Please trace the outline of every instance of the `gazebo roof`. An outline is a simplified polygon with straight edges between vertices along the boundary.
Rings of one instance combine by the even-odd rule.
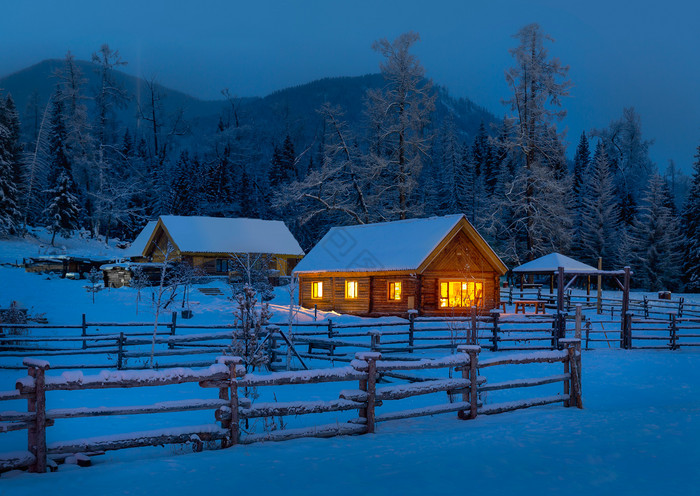
[[[559,267],[563,267],[565,273],[576,274],[596,274],[602,272],[591,266],[578,261],[559,253],[551,253],[521,265],[513,269],[513,273],[524,274],[550,274],[557,273]]]

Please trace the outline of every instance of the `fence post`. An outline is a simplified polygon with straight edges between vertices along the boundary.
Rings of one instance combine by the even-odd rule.
[[[577,303],[575,313],[575,339],[581,339],[582,327],[582,306]]]
[[[499,327],[500,311],[497,309],[491,311],[494,320],[493,324],[492,333],[492,340],[491,338],[493,344],[492,349],[494,352],[498,350],[498,334],[500,330]]]
[[[567,349],[567,357],[564,361],[564,370],[570,374],[569,383],[569,387],[565,386],[565,392],[568,389],[570,397],[568,405],[565,402],[565,406],[575,406],[580,409],[583,409],[581,379],[581,342],[577,339],[564,339],[563,342]]]
[[[124,332],[122,331],[119,336],[117,343],[118,348],[117,365],[117,370],[121,370],[123,366],[123,350],[125,338],[124,337]]]
[[[381,353],[373,352],[359,352],[355,354],[356,360],[364,361],[368,365],[366,366],[367,378],[359,380],[359,389],[367,393],[367,401],[366,408],[360,409],[359,416],[365,419],[367,428],[365,433],[375,433],[375,427],[376,386],[377,372],[377,360],[381,359]],[[364,369],[363,365],[361,368]]]
[[[409,332],[408,339],[409,353],[413,353],[414,339],[415,321],[415,317],[416,313],[409,310]]]
[[[685,297],[680,297],[678,307],[678,317],[680,318],[684,317],[683,316],[684,298]]]
[[[590,319],[586,319],[586,325],[585,323],[586,331],[586,350],[590,349],[589,348],[590,335],[592,324],[591,320]]]
[[[369,331],[371,342],[370,347],[372,352],[378,351],[379,346],[381,343],[381,332],[378,330],[374,329]]]
[[[510,306],[513,302],[513,287],[512,284],[509,288],[509,292],[508,303]]]
[[[239,417],[239,401],[237,380],[239,369],[243,362],[242,357],[232,356],[221,356],[217,358],[217,363],[226,364],[229,372],[229,388],[224,387],[219,389],[219,397],[220,399],[229,401],[230,417],[227,421],[222,421],[222,428],[229,430],[229,435],[228,446],[233,446],[238,444],[240,431],[239,426],[240,422]]]
[[[328,319],[328,336],[329,338],[333,338],[333,323],[332,319]]]
[[[644,318],[647,319],[649,318],[649,304],[648,299],[646,295],[643,295],[643,304],[644,314]]]
[[[675,350],[681,348],[677,344],[677,324],[675,315],[671,315],[670,332],[670,349]]]
[[[28,429],[28,450],[35,456],[35,462],[30,468],[30,472],[45,473],[47,468],[46,425],[45,374],[46,369],[50,368],[50,364],[46,361],[28,358],[25,358],[22,364],[28,367],[28,373],[34,380],[34,390],[31,396],[28,400],[28,412],[35,412],[35,418],[33,423]]]
[[[462,393],[463,402],[470,402],[470,408],[468,416],[463,410],[458,412],[459,419],[472,419],[476,418],[478,409],[478,355],[481,351],[481,347],[477,345],[459,345],[458,351],[468,354],[469,358],[469,367],[462,367],[462,377],[470,381],[469,393]]]
[[[478,330],[477,327],[477,311],[476,306],[471,306],[471,335],[468,343],[472,345],[476,345],[477,343]]]
[[[170,332],[171,336],[175,336],[176,332],[177,324],[177,312],[172,312],[172,315],[171,330]],[[173,344],[172,342],[168,344],[169,349],[173,349],[174,347],[174,342]]]
[[[82,317],[81,325],[82,331],[81,333],[83,338],[82,343],[82,349],[86,349],[87,348],[86,341],[87,329],[86,316],[83,312]]]
[[[622,332],[622,337],[621,341],[624,349],[632,349],[632,312],[625,312],[622,316],[622,321],[623,325]]]
[[[317,310],[318,312],[317,304],[314,304],[314,323],[317,319]]]

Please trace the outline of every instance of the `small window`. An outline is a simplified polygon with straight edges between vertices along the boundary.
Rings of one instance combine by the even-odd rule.
[[[224,272],[228,272],[229,268],[228,259],[216,259],[216,272],[222,273]]]
[[[323,298],[323,282],[312,282],[312,298],[315,299],[319,299]]]
[[[354,299],[358,297],[358,281],[345,281],[345,299]]]
[[[402,282],[389,282],[389,300],[394,301],[400,301],[402,297]]]

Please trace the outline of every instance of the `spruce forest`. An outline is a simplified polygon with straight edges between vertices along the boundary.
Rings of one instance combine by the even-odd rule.
[[[420,35],[409,31],[393,40],[380,39],[372,47],[382,58],[378,74],[321,80],[276,92],[264,98],[239,97],[224,89],[220,101],[204,101],[167,89],[165,80],[135,78],[120,71],[127,63],[114,48],[103,44],[87,62],[78,60],[69,52],[62,61],[47,61],[0,80],[0,236],[23,235],[29,226],[46,226],[55,235],[103,236],[131,241],[148,221],[164,214],[283,219],[307,251],[332,227],[462,212],[511,267],[556,250],[594,266],[602,256],[604,270],[632,266],[636,286],[649,290],[700,291],[700,145],[690,177],[671,164],[654,164],[648,153],[654,137],[644,135],[640,116],[631,106],[610,123],[594,123],[580,136],[566,136],[562,127],[567,99],[576,81],[569,80],[569,67],[556,57],[556,45],[536,23],[522,28],[513,38],[512,66],[502,68],[511,93],[503,95],[504,108],[488,110],[465,98],[456,98],[429,78],[414,49]]]

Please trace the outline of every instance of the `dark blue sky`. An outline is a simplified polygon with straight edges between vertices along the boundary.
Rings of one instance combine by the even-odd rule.
[[[0,75],[5,75],[46,58],[61,58],[68,49],[84,60],[104,42],[117,49],[128,62],[127,72],[150,77],[155,74],[163,84],[203,98],[218,98],[223,87],[240,96],[264,95],[274,90],[326,76],[355,75],[378,71],[379,57],[370,49],[373,40],[383,37],[392,38],[404,31],[417,30],[423,38],[416,50],[431,78],[448,87],[454,96],[468,96],[500,116],[505,110],[500,100],[509,96],[502,73],[512,63],[508,51],[515,43],[510,36],[526,23],[537,22],[556,39],[549,51],[571,66],[572,96],[565,101],[570,155],[582,130],[606,125],[621,114],[623,106],[634,106],[641,113],[644,136],[655,140],[651,155],[663,171],[671,157],[677,165],[689,171],[700,135],[700,2],[667,0],[663,2],[600,0],[585,2],[539,1],[264,1],[245,2],[212,0],[188,1],[42,1],[13,1],[2,8]]]

